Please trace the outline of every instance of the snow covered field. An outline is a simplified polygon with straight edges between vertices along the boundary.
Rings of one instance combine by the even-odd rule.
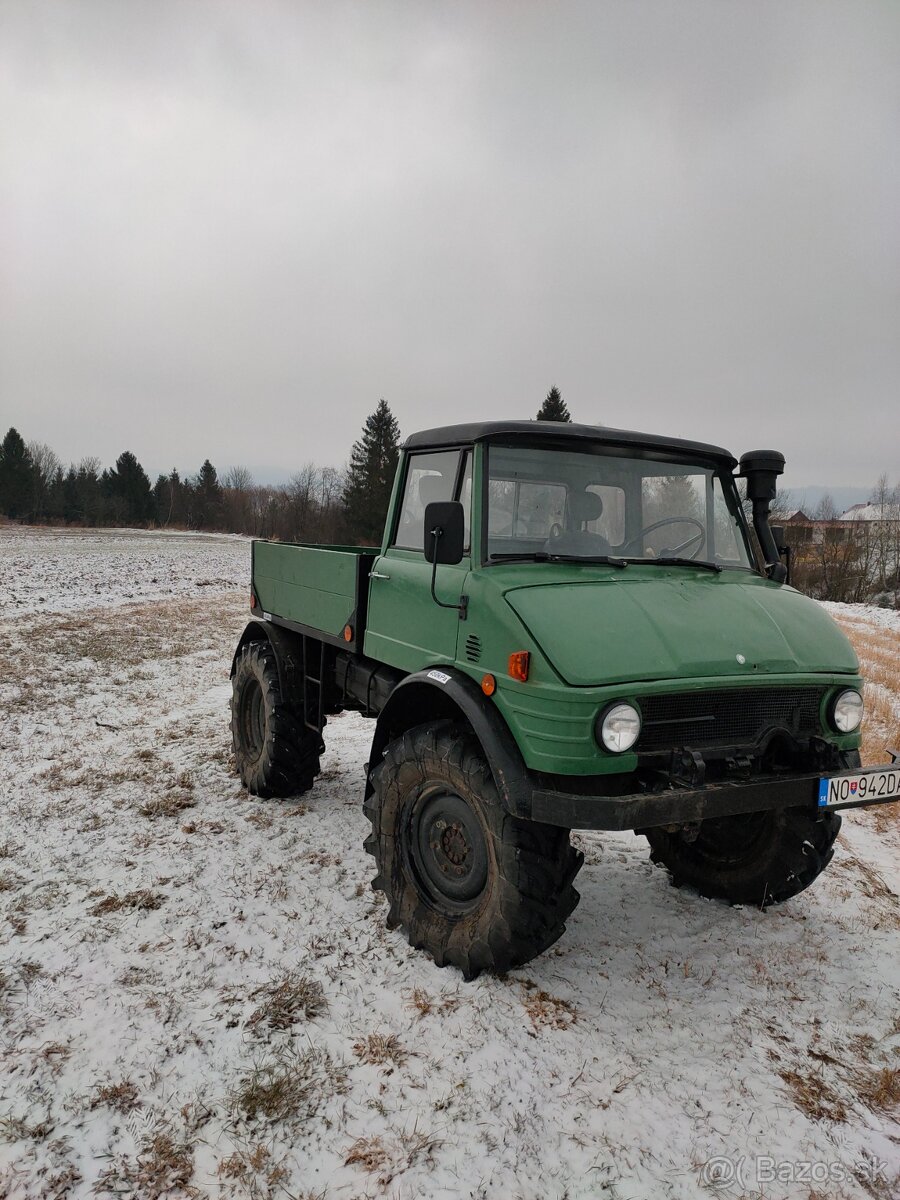
[[[834,863],[812,890],[767,913],[712,903],[671,887],[635,835],[575,834],[587,858],[577,882],[583,900],[552,952],[506,977],[464,984],[457,973],[439,970],[384,926],[382,899],[370,891],[361,798],[369,725],[353,714],[331,720],[321,780],[300,802],[261,802],[242,794],[230,767],[228,663],[244,617],[250,546],[243,541],[137,534],[0,531],[0,707],[0,1199],[111,1196],[484,1198],[654,1200],[706,1197],[896,1197],[900,1186],[900,862],[894,809],[846,817]],[[840,618],[890,640],[898,628],[857,609]]]

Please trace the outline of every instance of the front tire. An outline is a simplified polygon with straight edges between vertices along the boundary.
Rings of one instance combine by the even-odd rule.
[[[484,970],[500,972],[528,962],[558,940],[580,897],[571,884],[584,858],[569,845],[569,830],[513,817],[503,808],[482,749],[472,733],[447,722],[416,727],[389,745],[384,758],[371,772],[372,788],[364,807],[373,828],[364,846],[376,859],[377,874],[372,887],[385,893],[389,901],[388,927],[402,926],[411,945],[428,953],[438,966],[455,965],[468,981]]]
[[[231,725],[236,765],[243,784],[252,794],[265,798],[298,795],[310,789],[320,769],[321,738],[305,727],[298,714],[283,699],[274,649],[267,641],[256,641],[245,645],[240,652],[232,682]]]
[[[690,837],[683,831],[671,833],[662,828],[644,830],[651,848],[651,860],[666,867],[675,886],[690,885],[703,896],[762,908],[788,900],[810,886],[831,862],[842,816],[832,811],[818,812],[807,807],[779,809],[701,821],[696,836]],[[848,770],[860,764],[856,751],[842,754],[842,766]]]

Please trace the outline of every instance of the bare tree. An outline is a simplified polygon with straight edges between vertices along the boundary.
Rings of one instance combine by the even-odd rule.
[[[37,441],[32,441],[27,444],[32,466],[32,519],[39,522],[47,513],[51,487],[57,473],[61,466],[60,461],[50,446]]]

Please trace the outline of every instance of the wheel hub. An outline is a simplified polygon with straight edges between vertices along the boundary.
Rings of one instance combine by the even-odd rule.
[[[443,854],[451,865],[457,868],[459,873],[462,873],[462,867],[470,851],[463,829],[458,822],[448,826],[443,821],[435,823],[439,826],[445,825],[438,841],[430,843],[432,850]]]
[[[433,903],[458,911],[472,907],[483,891],[488,877],[487,845],[479,817],[466,801],[456,794],[437,792],[420,797],[411,815],[409,848],[413,868],[421,889]]]

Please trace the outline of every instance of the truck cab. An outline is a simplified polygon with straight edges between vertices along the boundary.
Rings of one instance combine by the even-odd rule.
[[[375,720],[365,799],[372,830],[366,843],[379,865],[375,883],[391,900],[390,919],[435,958],[473,974],[527,960],[559,936],[578,896],[571,884],[580,863],[567,835],[571,828],[634,829],[646,834],[654,858],[704,894],[763,905],[794,896],[827,866],[840,822],[840,780],[856,781],[845,804],[900,798],[900,769],[886,768],[870,778],[859,762],[862,682],[853,648],[821,606],[789,586],[779,534],[767,520],[783,458],[774,451],[755,451],[738,460],[721,447],[677,438],[572,424],[509,421],[450,426],[414,434],[403,447],[380,548],[254,545],[252,617],[233,662],[235,751],[245,784],[262,793],[312,785],[328,712],[354,707]],[[279,722],[293,751],[277,753]]]

